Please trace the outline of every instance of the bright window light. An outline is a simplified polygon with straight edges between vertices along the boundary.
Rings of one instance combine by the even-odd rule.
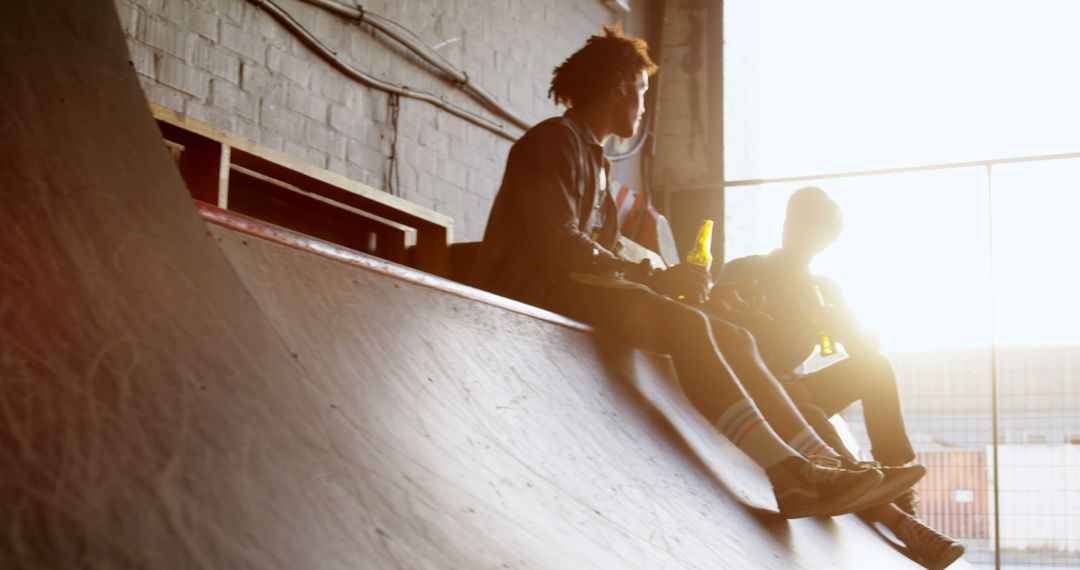
[[[1075,73],[1075,55],[1080,53],[1080,1],[921,0],[891,3],[855,1],[729,0],[725,1],[725,179],[745,181],[1080,152],[1080,74]],[[843,208],[846,229],[838,242],[817,259],[813,269],[839,281],[856,313],[881,335],[886,351],[952,350],[990,346],[995,329],[997,346],[1080,345],[1080,268],[1071,260],[1080,244],[1080,160],[1069,159],[937,169],[907,173],[734,186],[726,189],[725,259],[768,251],[778,246],[785,202],[792,191],[808,184],[823,187]]]

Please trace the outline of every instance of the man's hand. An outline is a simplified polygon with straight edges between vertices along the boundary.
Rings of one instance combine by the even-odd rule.
[[[880,342],[873,333],[860,327],[853,313],[847,307],[835,306],[830,305],[822,308],[819,325],[836,340],[844,344],[846,351],[850,354],[857,352],[877,352],[880,348]]]
[[[761,310],[765,298],[760,295],[757,281],[747,283],[724,282],[714,285],[707,302],[708,307],[723,318],[745,326],[751,322],[772,321],[772,317]]]
[[[655,272],[645,281],[645,285],[660,294],[675,298],[680,298],[694,304],[700,304],[705,300],[712,285],[709,273],[703,268],[694,264],[683,263],[662,271]]]

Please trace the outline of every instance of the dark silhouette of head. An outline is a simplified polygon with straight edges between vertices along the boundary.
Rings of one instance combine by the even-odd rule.
[[[837,239],[842,228],[842,216],[838,205],[819,187],[804,187],[794,192],[788,201],[783,232],[783,248],[810,257],[817,254]]]
[[[549,93],[557,104],[584,111],[602,109],[604,113],[610,113],[609,122],[613,133],[625,137],[633,136],[644,109],[644,94],[648,87],[648,77],[655,73],[659,67],[648,57],[648,45],[643,39],[624,36],[620,25],[612,27],[604,26],[603,32],[589,38],[585,46],[573,54],[554,70]]]

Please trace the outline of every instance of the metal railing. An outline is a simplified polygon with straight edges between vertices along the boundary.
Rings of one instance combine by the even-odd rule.
[[[927,506],[931,511],[948,500],[954,505],[949,512],[927,512],[929,522],[945,527],[943,531],[957,533],[992,550],[992,566],[999,568],[1021,563],[1010,559],[1026,556],[1014,550],[1005,553],[1003,549],[1003,515],[1002,476],[1015,480],[1016,465],[1005,466],[1010,472],[1003,475],[1001,451],[1005,445],[1010,457],[1058,457],[1058,455],[1039,455],[1016,444],[1013,434],[1002,440],[999,370],[997,269],[994,265],[996,232],[994,225],[994,168],[1009,165],[1080,159],[1080,153],[1060,153],[924,165],[769,178],[730,180],[724,183],[724,189],[748,189],[768,185],[809,184],[841,179],[862,178],[963,169],[985,169],[986,243],[989,254],[989,269],[986,278],[990,301],[988,308],[990,346],[977,357],[983,370],[977,375],[989,381],[989,446],[980,450],[977,441],[973,449],[920,451],[920,461],[934,464],[924,486],[939,485],[926,493],[931,500]],[[1024,566],[1080,564],[1080,544],[1075,544],[1072,531],[1063,531],[1060,537],[1046,537],[1046,547],[1022,561]],[[1010,349],[1009,364],[1005,373],[1010,382],[1027,389],[1038,389],[1038,382],[1027,379],[1036,375],[1015,365],[1022,360],[1017,349]],[[1066,350],[1064,356],[1047,355],[1050,360],[1059,359],[1060,373],[1065,376],[1080,375],[1075,356],[1080,354],[1080,347]],[[1025,397],[1023,393],[1010,394],[1008,416],[1011,425],[1016,423],[1017,414],[1037,417],[1040,409],[1016,411],[1011,400]],[[1058,467],[1070,473],[1080,467],[1071,465],[1046,465],[1047,470]],[[1064,433],[1065,445],[1077,444],[1076,434]],[[988,412],[984,409],[971,411],[977,423]],[[1062,448],[1061,457],[1073,457],[1076,449]],[[1025,540],[1026,547],[1033,553],[1038,540]],[[1076,393],[1070,392],[1061,401],[1076,402]],[[989,565],[991,560],[980,560],[973,555],[973,562]],[[860,421],[861,414],[851,414],[850,420]],[[927,423],[940,426],[943,417]],[[950,436],[934,436],[938,440],[947,442]],[[955,508],[956,501],[964,501],[963,508]],[[947,374],[941,373],[939,380],[948,381]],[[922,370],[923,374],[934,376],[933,372]],[[1010,509],[1015,510],[1016,501],[1012,501]],[[1073,409],[1074,415],[1080,416],[1080,410]],[[1015,523],[1007,528],[1015,529]]]

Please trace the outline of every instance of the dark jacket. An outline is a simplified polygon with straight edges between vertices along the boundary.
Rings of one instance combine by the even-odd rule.
[[[493,205],[475,267],[472,282],[481,288],[534,305],[550,308],[550,296],[555,286],[571,272],[592,272],[597,257],[613,258],[618,240],[618,221],[615,203],[609,190],[598,192],[601,170],[606,180],[611,169],[601,147],[584,121],[571,110],[563,115],[543,121],[528,131],[511,148],[502,183]]]
[[[734,259],[725,263],[717,276],[717,282],[733,282],[745,287],[756,281],[758,288],[739,292],[745,295],[758,294],[764,297],[762,311],[772,317],[770,321],[739,322],[754,334],[760,354],[770,369],[778,375],[787,375],[809,357],[820,338],[821,329],[815,318],[820,308],[820,302],[814,291],[815,286],[819,288],[823,300],[836,307],[845,307],[840,288],[835,282],[784,260],[781,250],[775,250],[767,255],[755,255]],[[830,337],[845,343],[845,349],[853,348],[856,338],[844,338],[835,331],[830,331]]]

